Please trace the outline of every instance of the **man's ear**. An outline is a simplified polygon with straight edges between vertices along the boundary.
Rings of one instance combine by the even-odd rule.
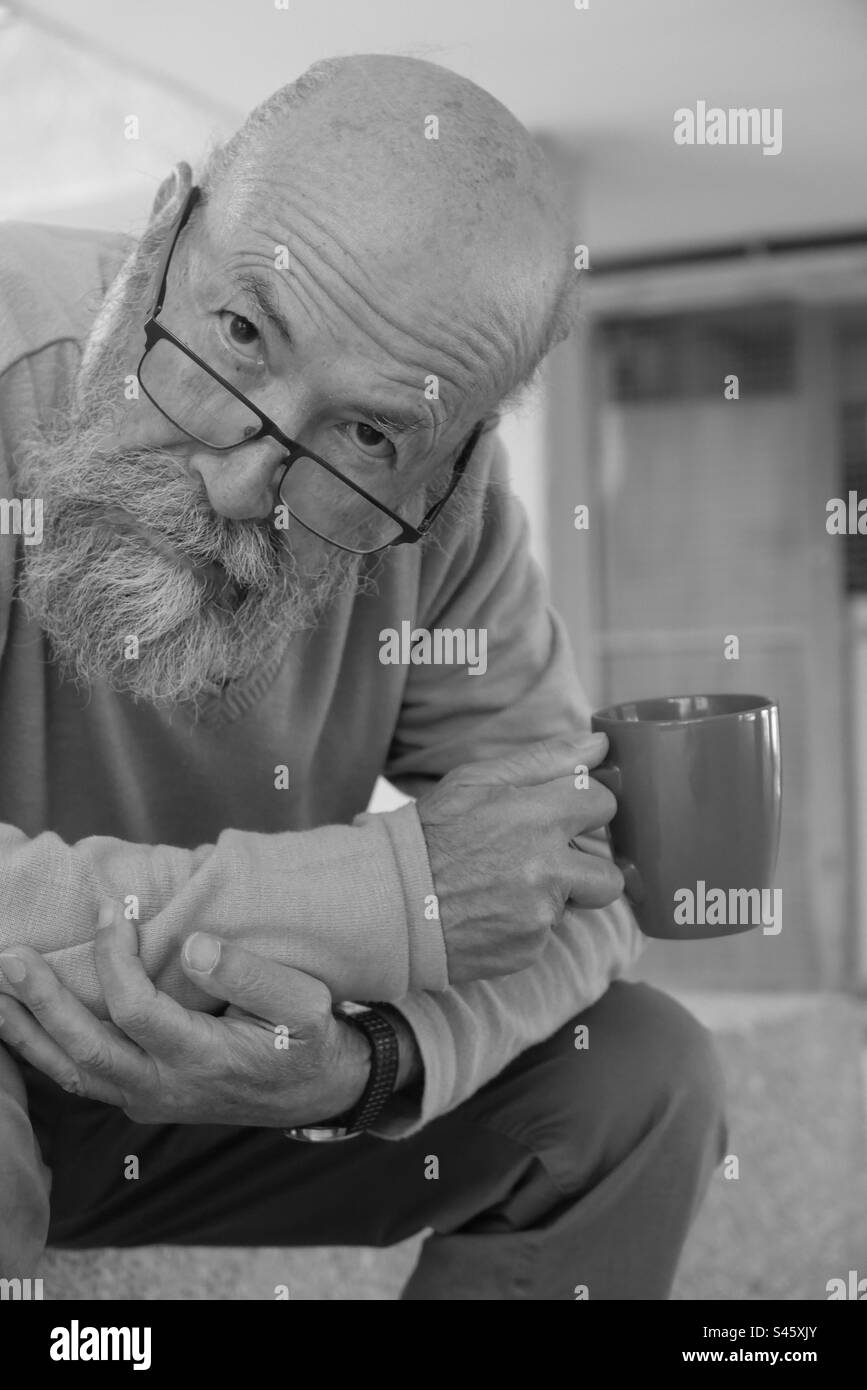
[[[180,161],[160,184],[153,202],[150,221],[151,225],[174,220],[186,199],[193,182],[192,171],[188,163]]]

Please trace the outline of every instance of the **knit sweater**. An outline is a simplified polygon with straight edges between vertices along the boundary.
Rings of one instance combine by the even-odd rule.
[[[262,668],[198,708],[138,703],[98,681],[81,690],[62,677],[46,637],[16,599],[16,576],[26,548],[24,536],[0,533],[0,947],[24,942],[43,952],[59,975],[95,1012],[105,1014],[91,948],[99,903],[107,898],[127,906],[139,924],[141,960],[154,982],[190,1008],[213,1009],[216,1004],[187,981],[179,966],[179,944],[194,929],[206,930],[323,979],[336,997],[396,1002],[417,1036],[426,1076],[420,1107],[382,1127],[387,1138],[407,1133],[461,1102],[519,1053],[597,999],[640,949],[634,920],[622,900],[604,911],[570,908],[532,966],[507,976],[452,987],[441,924],[431,909],[435,888],[415,802],[381,815],[365,811],[378,774],[417,798],[453,768],[548,736],[586,731],[589,717],[560,620],[548,607],[542,578],[528,551],[526,517],[509,489],[503,448],[493,431],[478,446],[470,467],[488,496],[462,528],[445,526],[436,545],[398,547],[376,563],[376,585],[337,598],[317,628],[293,638]],[[34,426],[65,405],[91,324],[127,248],[122,239],[95,232],[11,224],[0,228],[0,523],[14,514],[1,503],[16,496],[16,450]],[[466,664],[382,664],[380,632],[405,624],[428,629],[486,629],[488,669],[474,677]],[[604,854],[597,838],[582,846]]]

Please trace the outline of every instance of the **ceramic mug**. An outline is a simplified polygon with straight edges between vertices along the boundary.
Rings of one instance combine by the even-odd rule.
[[[616,704],[592,714],[591,729],[606,733],[610,745],[606,761],[589,773],[615,793],[619,808],[608,829],[614,857],[624,876],[626,893],[643,933],[656,938],[697,939],[730,935],[761,926],[765,934],[778,935],[781,925],[781,890],[773,888],[780,833],[781,775],[778,705],[769,698],[745,694],[711,694],[652,698]]]

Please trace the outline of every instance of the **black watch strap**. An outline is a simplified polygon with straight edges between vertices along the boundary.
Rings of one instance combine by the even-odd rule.
[[[341,1116],[327,1122],[329,1127],[342,1128],[349,1134],[370,1128],[394,1093],[398,1073],[399,1059],[398,1036],[391,1019],[375,1005],[351,1011],[338,1004],[333,1011],[335,1015],[363,1032],[371,1048],[371,1060],[370,1073],[364,1091],[355,1105]]]

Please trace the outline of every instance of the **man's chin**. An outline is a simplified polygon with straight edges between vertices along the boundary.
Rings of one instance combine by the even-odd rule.
[[[220,692],[229,684],[240,682],[270,663],[294,630],[305,624],[288,595],[246,596],[221,568],[218,574],[197,576],[187,572],[180,588],[153,586],[145,595],[138,586],[106,585],[100,596],[91,575],[83,587],[61,582],[42,584],[32,571],[24,584],[22,596],[29,613],[46,634],[63,677],[82,687],[103,685],[138,702],[168,704],[196,702]]]
[[[234,662],[231,668],[196,662],[188,647],[184,656],[173,647],[167,654],[161,654],[158,646],[145,653],[136,653],[132,633],[127,647],[131,655],[125,660],[108,662],[98,653],[89,653],[81,643],[73,645],[53,635],[49,636],[54,657],[65,679],[87,689],[103,686],[136,702],[157,705],[194,704],[220,693],[229,685],[244,680],[256,670],[256,664]]]

